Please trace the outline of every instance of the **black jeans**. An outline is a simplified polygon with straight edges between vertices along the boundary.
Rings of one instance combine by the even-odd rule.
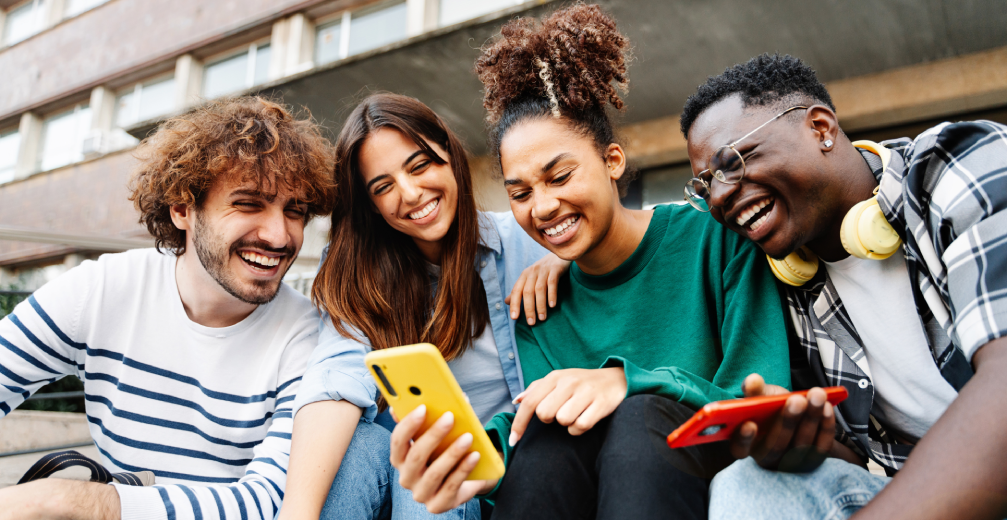
[[[707,518],[709,484],[714,474],[734,462],[724,442],[671,450],[664,442],[668,434],[691,417],[694,411],[677,402],[653,394],[629,397],[608,417],[582,436],[571,436],[566,428],[555,423],[545,424],[534,417],[516,448],[498,493],[492,519],[680,519]]]

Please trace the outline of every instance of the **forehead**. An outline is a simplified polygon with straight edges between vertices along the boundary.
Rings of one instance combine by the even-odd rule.
[[[278,180],[274,174],[260,179],[243,179],[237,176],[221,177],[217,179],[208,194],[208,198],[221,197],[230,199],[237,197],[251,197],[260,198],[272,202],[276,201],[283,203],[292,200],[305,200],[307,191],[305,187],[301,186],[296,191],[286,182]]]
[[[500,145],[500,159],[505,179],[522,178],[543,174],[542,168],[559,155],[579,156],[596,152],[594,144],[590,138],[572,130],[564,121],[550,117],[523,121],[515,125],[504,135]]]
[[[740,95],[732,95],[708,107],[694,122],[689,132],[688,147],[690,158],[695,155],[703,157],[707,156],[720,147],[733,142],[775,115],[772,108],[757,106],[744,107]]]

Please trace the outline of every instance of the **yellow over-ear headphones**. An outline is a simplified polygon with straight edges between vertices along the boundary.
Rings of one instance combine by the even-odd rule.
[[[901,246],[901,239],[886,219],[877,201],[878,187],[872,197],[853,206],[842,221],[840,234],[841,242],[846,251],[857,258],[882,260],[891,256]],[[811,280],[817,271],[819,264],[818,257],[811,251],[803,246],[782,260],[776,260],[767,256],[772,272],[780,281],[793,286],[800,286]],[[852,143],[855,147],[867,150],[881,157],[883,168],[887,169],[891,156],[891,151],[876,143],[869,141],[859,141]]]

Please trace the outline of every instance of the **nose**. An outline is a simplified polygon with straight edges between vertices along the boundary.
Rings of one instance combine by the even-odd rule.
[[[714,178],[711,178],[709,190],[710,192],[708,203],[711,207],[715,207],[723,209],[727,207],[733,195],[737,192],[741,185],[741,181],[731,184],[724,183]]]
[[[534,203],[532,209],[532,217],[542,221],[548,221],[555,217],[560,207],[559,200],[545,193],[539,193],[534,195]]]
[[[396,182],[400,191],[403,203],[409,206],[412,206],[422,201],[423,189],[414,178],[407,177]]]
[[[287,247],[290,239],[287,226],[289,220],[284,213],[282,208],[271,208],[271,210],[264,213],[258,228],[258,238],[273,247],[278,249]]]

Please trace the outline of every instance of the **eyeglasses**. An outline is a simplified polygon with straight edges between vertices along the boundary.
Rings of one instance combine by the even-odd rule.
[[[743,158],[736,148],[739,143],[781,117],[795,110],[809,108],[805,106],[794,106],[785,110],[730,144],[718,148],[708,162],[708,168],[700,172],[697,177],[690,179],[684,188],[685,200],[696,209],[703,212],[710,211],[711,186],[714,179],[726,184],[735,184],[741,181],[745,173],[745,163]]]

